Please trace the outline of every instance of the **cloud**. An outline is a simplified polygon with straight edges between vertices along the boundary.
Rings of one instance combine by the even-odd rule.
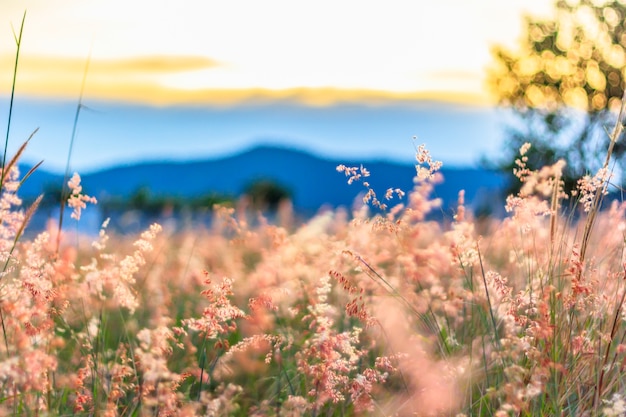
[[[166,85],[163,81],[163,76],[194,71],[210,70],[225,67],[220,63],[210,58],[195,56],[149,56],[110,60],[92,60],[87,69],[85,91],[85,98],[160,106],[177,105],[202,105],[231,106],[243,103],[290,102],[313,106],[326,106],[344,103],[363,103],[375,105],[400,102],[405,103],[428,100],[472,104],[485,104],[489,100],[480,94],[434,91],[407,92],[331,87],[302,87],[279,89],[257,88],[226,88],[192,89]],[[68,99],[77,99],[87,62],[86,59],[38,56],[20,56],[17,78],[16,93],[34,97]],[[9,91],[15,58],[4,56],[0,62],[0,88],[4,91]]]
[[[152,56],[150,57],[145,57],[117,60],[100,61],[94,62],[93,66],[96,71],[103,71],[121,73],[140,73],[145,74],[181,72],[214,68],[221,64],[209,58],[194,56],[171,57],[167,56]]]
[[[221,65],[216,61],[206,57],[192,56],[149,56],[132,58],[109,60],[91,60],[88,71],[97,75],[102,72],[110,74],[125,75],[140,74],[156,74],[173,73],[213,68]],[[82,73],[88,60],[86,59],[73,58],[54,56],[21,56],[19,63],[19,75],[25,72],[29,75],[39,74]],[[12,73],[12,68],[15,58],[11,56],[4,56],[1,60],[0,68],[5,76]]]

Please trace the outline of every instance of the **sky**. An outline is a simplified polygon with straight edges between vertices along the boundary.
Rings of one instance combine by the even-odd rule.
[[[9,0],[0,2],[0,111],[7,115],[16,48],[14,39],[26,12],[17,75],[12,142],[17,142],[36,127],[40,128],[27,157],[47,159],[52,169],[62,168],[84,77],[84,110],[81,114],[73,165],[86,170],[139,159],[204,157],[232,152],[263,140],[308,149],[329,156],[354,155],[396,158],[412,154],[411,136],[428,133],[432,145],[454,164],[471,164],[481,153],[495,152],[501,139],[499,120],[485,85],[485,73],[492,60],[489,49],[495,44],[514,47],[523,30],[523,14],[549,15],[551,0],[390,0],[242,1],[184,0],[178,1],[146,0]]]

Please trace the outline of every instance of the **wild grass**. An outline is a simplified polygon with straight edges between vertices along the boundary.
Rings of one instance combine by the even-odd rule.
[[[31,241],[21,236],[35,207],[23,212],[18,195],[20,180],[14,160],[9,161],[0,203],[0,260],[4,266],[0,280],[0,316],[2,324],[0,359],[0,409],[7,415],[456,415],[622,415],[626,409],[623,393],[626,350],[623,303],[626,296],[625,204],[614,200],[604,211],[599,208],[610,177],[604,172],[582,179],[577,196],[564,195],[560,178],[562,162],[535,172],[526,168],[523,147],[516,172],[522,183],[520,194],[507,198],[507,218],[481,220],[480,228],[464,205],[462,191],[454,221],[447,225],[425,219],[440,202],[429,198],[440,167],[422,146],[417,149],[416,186],[408,195],[390,189],[380,201],[367,182],[366,168],[338,167],[353,182],[364,182],[364,200],[386,210],[374,216],[366,203],[350,213],[343,210],[325,211],[302,225],[271,224],[243,210],[216,207],[212,227],[171,234],[155,224],[133,240],[108,234],[105,226],[93,243],[63,235],[57,252],[55,223]],[[92,199],[84,194],[77,175],[67,183],[75,219]],[[389,208],[394,198],[406,200]]]

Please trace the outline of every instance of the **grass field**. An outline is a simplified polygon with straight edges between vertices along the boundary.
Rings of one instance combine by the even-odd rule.
[[[19,194],[20,178],[14,159],[6,164],[0,199],[0,409],[3,415],[337,416],[358,415],[402,416],[625,415],[624,393],[626,350],[623,304],[626,296],[625,220],[626,204],[615,202],[600,210],[610,175],[604,170],[581,180],[575,197],[563,194],[560,178],[561,162],[536,172],[525,167],[525,147],[521,150],[517,172],[523,186],[519,194],[506,199],[507,218],[476,220],[465,210],[462,191],[453,221],[446,223],[426,221],[426,215],[440,203],[430,198],[439,165],[422,146],[417,148],[415,189],[405,191],[391,189],[379,195],[369,187],[366,168],[340,166],[338,176],[366,190],[362,208],[326,212],[301,225],[294,225],[287,204],[273,225],[255,213],[216,206],[212,227],[172,233],[155,224],[138,237],[108,235],[105,224],[97,239],[59,232],[56,220],[32,241],[21,236],[36,206],[22,209]],[[78,175],[70,179],[68,204],[75,218],[95,200],[83,194]],[[384,213],[373,216],[371,206]]]

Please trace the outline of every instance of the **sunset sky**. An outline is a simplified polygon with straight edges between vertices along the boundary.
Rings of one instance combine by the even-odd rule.
[[[260,94],[283,96],[292,94],[299,99],[317,101],[332,100],[333,95],[351,97],[374,92],[389,98],[438,95],[449,98],[486,100],[483,83],[484,69],[490,63],[489,47],[493,43],[513,44],[520,35],[523,13],[546,14],[550,9],[550,0],[443,0],[439,1],[407,0],[401,1],[327,0],[309,1],[277,0],[258,1],[166,0],[28,0],[2,2],[0,9],[4,21],[0,27],[3,82],[9,78],[15,47],[12,41],[11,24],[17,32],[24,10],[27,14],[23,38],[20,88],[30,94],[75,96],[90,51],[93,62],[88,74],[87,92],[97,97],[151,103],[164,103],[241,100]]]
[[[18,32],[24,11],[26,16],[16,90],[17,96],[31,99],[77,101],[87,59],[91,56],[85,87],[85,99],[133,106],[164,107],[205,106],[210,109],[277,102],[307,107],[330,107],[349,103],[400,106],[411,105],[425,99],[483,107],[493,102],[485,90],[485,71],[491,62],[490,47],[495,44],[514,46],[522,31],[522,14],[548,15],[552,2],[548,0],[449,0],[433,1],[411,0],[370,1],[364,0],[268,1],[158,0],[27,0],[0,2],[0,90],[3,97],[9,94],[16,47],[12,31]]]

